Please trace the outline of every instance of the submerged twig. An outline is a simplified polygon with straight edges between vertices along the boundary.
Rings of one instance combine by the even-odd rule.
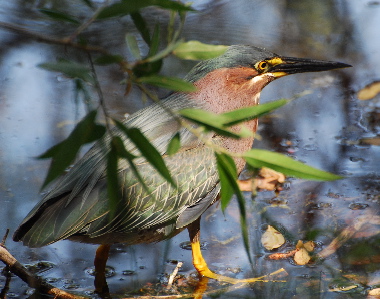
[[[183,263],[184,262],[178,262],[175,268],[171,274],[168,281],[167,289],[170,289],[171,288],[174,281],[174,279],[178,272],[181,267],[182,267]]]
[[[323,259],[327,257],[336,252],[338,248],[339,248],[350,239],[361,229],[363,225],[369,223],[376,224],[380,224],[380,216],[371,215],[371,218],[367,215],[362,215],[364,216],[359,217],[354,220],[352,224],[347,227],[342,231],[340,233],[327,247],[317,254],[318,258],[322,258]]]
[[[86,297],[79,296],[73,295],[55,287],[47,283],[37,276],[29,271],[20,263],[13,257],[5,247],[1,245],[0,248],[0,260],[7,266],[9,271],[19,277],[31,287],[34,288],[43,293],[52,295],[56,298],[69,299],[85,299]]]
[[[6,233],[5,233],[1,243],[0,242],[0,246],[1,246],[5,247],[5,243],[8,236],[10,230],[8,229],[10,228],[6,229]]]

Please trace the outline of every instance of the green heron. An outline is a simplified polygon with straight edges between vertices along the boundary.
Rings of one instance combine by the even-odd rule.
[[[177,189],[160,176],[145,160],[141,159],[137,166],[139,172],[152,192],[148,193],[139,182],[127,163],[120,162],[118,172],[121,187],[119,207],[111,218],[107,194],[106,168],[110,137],[106,136],[92,147],[83,157],[43,198],[26,217],[14,234],[14,241],[21,241],[29,247],[41,247],[63,239],[69,239],[87,243],[100,244],[95,260],[101,252],[107,256],[111,244],[117,243],[134,244],[156,242],[172,237],[187,228],[192,246],[193,264],[201,276],[233,282],[233,278],[227,278],[210,271],[200,251],[200,218],[207,208],[217,200],[220,189],[217,168],[213,151],[200,142],[189,130],[180,127],[177,120],[166,110],[178,111],[185,108],[201,108],[214,113],[221,113],[258,104],[260,93],[265,86],[277,78],[291,74],[331,70],[351,66],[344,63],[307,59],[284,57],[257,47],[241,45],[233,45],[224,54],[216,58],[201,62],[194,67],[184,79],[197,86],[197,91],[192,93],[173,93],[161,101],[136,112],[124,121],[125,126],[139,128],[158,150],[162,155],[176,183]],[[236,140],[214,134],[213,140],[231,152],[244,152],[252,147],[253,137]],[[167,144],[179,130],[181,138],[181,149],[174,155],[166,155]],[[256,131],[258,120],[250,120],[243,124],[251,130]],[[235,162],[239,174],[245,165],[244,160],[237,158]],[[125,138],[124,143],[127,149],[136,153],[132,143]],[[99,263],[104,267],[106,260],[99,258]],[[115,128],[113,134],[121,133]]]

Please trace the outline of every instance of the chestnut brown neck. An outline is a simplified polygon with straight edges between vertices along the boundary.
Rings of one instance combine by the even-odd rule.
[[[193,99],[202,105],[205,110],[215,113],[222,113],[245,107],[254,106],[258,104],[261,90],[270,82],[275,79],[269,76],[259,75],[255,69],[244,67],[228,69],[229,68],[218,69],[210,73],[195,83],[198,89],[196,93],[192,94]],[[237,140],[232,138],[222,137],[222,146],[230,152],[241,153],[251,149],[254,138],[250,137]],[[256,132],[257,126],[257,119],[242,123],[252,132]],[[245,166],[244,160],[236,158],[235,161],[239,174]],[[239,125],[231,127],[232,131],[239,131]]]

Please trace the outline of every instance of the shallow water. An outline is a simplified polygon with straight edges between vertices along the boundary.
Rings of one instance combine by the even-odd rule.
[[[262,102],[293,96],[305,90],[312,90],[311,94],[296,100],[262,121],[260,125],[261,140],[256,140],[253,146],[284,152],[313,166],[347,176],[337,182],[307,182],[291,178],[278,197],[272,192],[261,192],[252,201],[251,194],[245,194],[249,211],[249,230],[253,268],[249,263],[240,235],[239,214],[235,202],[231,204],[223,216],[219,206],[212,207],[204,214],[202,222],[202,240],[205,244],[204,256],[213,270],[226,275],[239,278],[266,275],[283,267],[287,271],[268,281],[233,290],[214,282],[209,283],[209,292],[218,291],[219,298],[363,298],[371,288],[380,287],[379,246],[379,224],[375,222],[379,212],[379,147],[358,144],[358,139],[379,135],[378,117],[379,97],[369,101],[359,101],[355,95],[358,90],[380,77],[379,27],[380,15],[380,3],[376,1],[278,1],[245,0],[241,1],[192,1],[200,12],[188,15],[184,33],[184,38],[219,44],[251,44],[264,47],[282,55],[340,61],[351,64],[354,68],[324,73],[303,74],[287,77],[270,84],[262,93]],[[50,162],[33,159],[67,136],[85,111],[84,105],[74,101],[74,87],[71,81],[59,75],[39,69],[36,65],[60,57],[83,60],[82,55],[71,49],[41,43],[25,36],[0,29],[1,48],[0,83],[0,236],[8,227],[13,234],[19,223],[40,198],[39,191]],[[177,284],[178,291],[187,293],[193,291],[191,253],[180,245],[188,240],[187,232],[183,232],[171,240],[161,243],[126,247],[121,245],[113,247],[108,264],[114,270],[107,281],[112,295],[117,298],[131,293],[143,295],[163,292],[167,274],[171,273],[177,260],[185,263],[178,274],[185,275],[181,285]],[[97,246],[62,241],[40,249],[29,249],[8,239],[6,246],[22,264],[40,264],[40,275],[56,286],[82,294],[91,294],[93,290],[92,261]],[[260,239],[268,224],[274,226],[285,235],[287,242],[275,252],[287,252],[294,249],[298,240],[313,240],[316,244],[315,252],[322,252],[343,231],[351,226],[356,219],[365,219],[360,229],[323,261],[305,266],[295,265],[291,258],[280,260],[268,260],[271,253],[263,248]],[[36,1],[2,1],[0,5],[0,21],[25,26],[29,30],[49,35],[65,36],[65,32],[36,17]],[[120,117],[144,106],[135,90],[126,100],[119,84],[122,77],[118,70],[104,68],[99,74],[111,114]],[[123,41],[129,22],[125,20],[95,29],[91,38],[116,51],[125,52]],[[181,62],[171,57],[164,65],[163,73],[182,77],[193,66],[193,62]],[[33,293],[18,277],[12,277],[8,297],[26,298]],[[145,11],[146,19],[165,22],[166,18],[160,10]],[[66,2],[77,9],[84,9],[73,2]],[[4,285],[5,277],[0,275],[0,287]]]

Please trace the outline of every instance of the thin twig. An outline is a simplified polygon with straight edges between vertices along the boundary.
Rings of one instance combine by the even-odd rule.
[[[15,25],[0,21],[0,27],[4,29],[25,35],[36,39],[43,42],[53,44],[68,46],[86,51],[93,52],[97,52],[108,56],[109,52],[102,47],[86,45],[87,44],[82,44],[74,43],[67,39],[68,38],[59,39],[55,38],[35,32],[30,31],[20,26]]]
[[[0,246],[1,246],[5,247],[5,243],[7,238],[9,234],[9,230],[10,232],[9,227],[7,230],[6,228],[6,233],[5,233],[1,243],[0,242]]]
[[[0,299],[6,299],[6,296],[9,291],[10,287],[10,284],[12,276],[8,266],[5,266],[2,272],[2,273],[6,278],[6,280],[4,286],[1,291],[0,295]]]
[[[14,258],[4,246],[0,246],[0,259],[8,268],[10,272],[11,272],[20,278],[25,282],[31,287],[36,289],[41,292],[47,294],[54,295],[55,298],[70,299],[86,299],[86,297],[79,296],[73,295],[55,287],[47,283],[29,271],[20,263]]]
[[[171,288],[174,281],[174,279],[178,272],[181,267],[182,267],[183,263],[184,262],[178,262],[175,268],[171,274],[169,278],[167,288],[165,289],[169,289]]]
[[[95,21],[99,14],[103,9],[104,7],[108,6],[109,1],[108,0],[100,6],[89,19],[78,27],[72,35],[66,38],[67,40],[67,41],[71,42],[81,33],[87,28]]]
[[[91,53],[88,53],[88,57],[90,64],[91,69],[95,82],[95,88],[98,94],[99,100],[99,105],[101,108],[105,117],[105,121],[108,132],[111,134],[111,126],[109,122],[109,120],[110,118],[105,104],[104,97],[99,81],[97,75],[92,58]]]

